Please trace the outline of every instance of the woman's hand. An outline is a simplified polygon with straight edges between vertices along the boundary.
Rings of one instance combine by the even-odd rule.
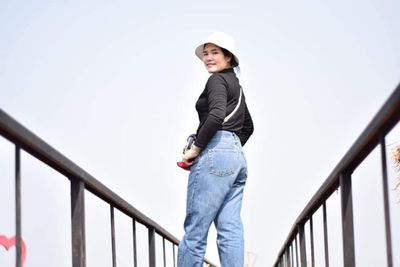
[[[186,164],[190,166],[192,165],[195,158],[200,154],[201,148],[198,147],[194,145],[192,145],[191,149],[185,152],[185,153],[182,158],[182,161]]]

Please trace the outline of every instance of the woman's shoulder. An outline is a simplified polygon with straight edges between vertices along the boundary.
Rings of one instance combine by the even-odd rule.
[[[226,85],[227,83],[226,77],[227,78],[225,73],[221,72],[217,72],[212,74],[211,74],[208,79],[206,85],[209,86],[215,85],[222,84]]]
[[[209,81],[211,79],[222,79],[224,75],[224,73],[220,72],[214,72],[216,73],[212,73],[209,77]]]

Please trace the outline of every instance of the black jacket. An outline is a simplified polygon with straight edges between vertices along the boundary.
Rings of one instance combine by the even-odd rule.
[[[197,131],[197,138],[195,145],[201,148],[205,147],[213,136],[218,130],[224,130],[233,132],[239,136],[242,145],[245,144],[254,130],[253,122],[245,100],[244,94],[243,92],[240,106],[234,115],[224,124],[223,123],[224,118],[234,110],[238,102],[240,93],[240,86],[239,81],[233,69],[229,68],[217,73],[213,73],[209,78],[204,89],[196,103],[196,109],[198,113],[200,122]]]

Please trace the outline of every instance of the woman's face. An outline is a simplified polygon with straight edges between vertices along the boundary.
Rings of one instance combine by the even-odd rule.
[[[210,43],[209,43],[204,46],[203,53],[203,61],[208,72],[211,73],[219,72],[227,68],[231,67],[230,63],[231,57],[226,57],[223,53],[220,47]]]

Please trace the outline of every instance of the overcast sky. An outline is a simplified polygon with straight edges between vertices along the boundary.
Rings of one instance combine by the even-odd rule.
[[[396,0],[314,1],[123,1],[7,1],[0,2],[0,108],[9,114],[130,203],[180,239],[183,234],[183,223],[185,212],[187,173],[176,167],[175,161],[187,135],[195,131],[198,121],[194,105],[204,86],[209,74],[194,53],[195,47],[213,31],[224,31],[234,36],[240,51],[238,55],[241,65],[240,79],[255,126],[255,132],[245,147],[249,171],[242,212],[245,229],[246,250],[257,256],[256,266],[271,266],[296,218],[400,81],[400,2]],[[69,180],[23,153],[23,235],[28,247],[27,266],[70,266]],[[354,175],[354,190],[357,263],[361,266],[381,266],[385,264],[379,156],[376,151]],[[88,266],[111,266],[108,206],[87,193],[87,212]],[[0,137],[0,213],[0,235],[12,236],[14,232],[13,147],[9,142]],[[117,213],[117,243],[119,266],[129,266],[131,245],[129,220]],[[339,195],[334,194],[327,206],[332,220],[331,234],[332,266],[341,266],[334,253],[340,253],[340,233],[335,220],[339,214]],[[210,233],[207,257],[218,264],[214,229]],[[399,206],[395,204],[396,193],[390,190],[394,223],[400,223]],[[15,259],[0,249],[0,266],[6,266]],[[400,234],[394,235],[394,255],[400,255]],[[400,139],[398,130],[388,137],[389,144]],[[394,183],[393,167],[389,165],[391,173],[391,189]]]

